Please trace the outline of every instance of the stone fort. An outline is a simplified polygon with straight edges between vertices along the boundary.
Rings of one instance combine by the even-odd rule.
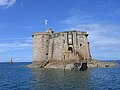
[[[67,61],[72,60],[76,60],[83,61],[83,60],[87,62],[91,61],[92,57],[91,59],[89,44],[87,37],[88,37],[88,34],[85,32],[75,30],[71,31],[65,31],[57,33],[53,33],[55,32],[51,29],[47,29],[49,30],[46,32],[37,32],[32,35],[33,39],[33,63],[32,61],[33,65],[35,62],[35,64],[46,61],[53,61],[51,60],[58,61],[64,60]]]

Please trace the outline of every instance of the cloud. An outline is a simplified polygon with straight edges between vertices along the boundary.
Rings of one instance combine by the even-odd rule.
[[[59,23],[64,24],[71,26],[78,25],[84,23],[91,22],[89,21],[93,22],[94,20],[93,16],[89,15],[80,16],[79,14],[74,14],[76,15],[73,15],[69,17],[68,17],[64,20],[63,20]]]
[[[26,38],[16,38],[8,39],[0,40],[1,41],[3,42],[1,43],[0,44],[0,52],[6,52],[10,50],[24,50],[32,47],[32,38],[28,38],[30,37]],[[8,41],[9,41],[9,42],[8,43]]]
[[[5,63],[5,61],[9,62],[10,58],[11,58],[11,56],[15,63],[16,62],[22,62],[20,61],[24,62],[27,61],[31,61],[32,57],[32,55],[30,54],[33,54],[28,52],[32,52],[32,39],[33,38],[29,37],[24,38],[26,37],[22,38],[14,38],[0,39],[0,53],[1,57],[0,55],[0,60],[4,61]]]
[[[30,47],[32,47],[32,44],[28,43],[0,43],[0,50],[1,52],[5,52],[11,50],[24,50]]]
[[[25,56],[26,57],[14,57],[14,61],[17,62],[31,62],[32,57],[30,55],[29,57]]]
[[[3,7],[8,8],[12,6],[16,3],[16,0],[0,0],[0,7]]]
[[[95,15],[81,15],[78,13],[74,13],[76,14],[72,13],[74,14],[70,16],[61,21],[60,20],[61,25],[65,26],[66,27],[62,29],[65,30],[76,30],[85,31],[89,34],[88,38],[90,43],[91,55],[92,53],[93,58],[102,59],[120,59],[119,54],[120,56],[120,47],[119,49],[120,43],[120,39],[119,41],[120,35],[119,36],[120,32],[120,26],[116,23],[111,23],[106,20],[104,20],[100,19],[100,20],[95,17]]]
[[[109,45],[110,47],[111,43],[113,46],[113,44],[117,45],[115,44],[120,44],[120,42],[119,38],[120,38],[119,34],[120,34],[119,30],[120,26],[116,26],[118,25],[114,26],[109,25],[95,24],[80,24],[82,25],[78,25],[74,27],[69,28],[69,30],[75,30],[73,29],[83,31],[87,31],[90,35],[89,40],[90,38],[91,44],[93,41],[94,45],[95,43],[100,46],[101,45]]]
[[[115,55],[117,59],[118,58],[120,57],[116,55],[120,54],[120,47],[119,49],[120,43],[120,35],[119,37],[120,32],[119,30],[120,26],[116,25],[111,25],[95,24],[81,24],[79,25],[65,29],[68,30],[75,30],[86,31],[89,35],[89,39],[88,37],[90,44],[91,53],[93,53],[93,57],[99,58],[96,54],[99,53],[100,56],[103,56],[101,57],[100,58],[104,57],[104,59],[112,58],[112,54],[114,57]],[[111,55],[108,57],[106,57],[106,55]]]

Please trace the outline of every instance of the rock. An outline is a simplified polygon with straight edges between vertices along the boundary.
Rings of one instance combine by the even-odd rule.
[[[49,62],[50,61],[45,61],[47,62],[43,62],[40,64],[40,68],[44,68]]]
[[[116,63],[114,62],[105,62],[94,60],[93,59],[91,63],[88,63],[88,66],[89,68],[94,67],[112,67],[116,66]]]
[[[43,68],[50,62],[48,61],[44,61],[46,62],[42,62],[38,64],[33,64],[27,65],[27,67],[32,68]]]
[[[105,67],[109,67],[109,65],[105,65]]]
[[[65,68],[66,69],[67,69],[71,70],[74,66],[73,62],[72,64],[67,64]]]
[[[78,71],[80,70],[81,64],[82,63],[74,63],[73,68],[72,66],[71,70]]]
[[[80,68],[81,71],[87,70],[88,66],[87,67],[87,62],[86,62],[82,63],[82,64]]]
[[[75,64],[75,61],[74,63],[70,62],[72,63],[67,63],[52,61],[54,62],[45,61],[47,62],[43,62],[38,64],[31,64],[26,67],[35,68],[54,68],[58,69],[56,68],[64,69],[75,70],[79,70],[80,69],[80,62],[78,62],[79,64]],[[114,62],[104,62],[96,60],[93,60],[89,63],[87,63],[88,68],[95,67],[112,67],[116,66],[116,63]]]

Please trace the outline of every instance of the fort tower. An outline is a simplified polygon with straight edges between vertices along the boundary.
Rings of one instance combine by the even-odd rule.
[[[88,34],[86,32],[76,31],[77,30],[70,31],[66,31],[58,33],[54,33],[50,28],[48,31],[49,32],[41,32],[35,33],[32,35],[33,39],[33,63],[37,64],[45,61],[58,60],[58,61],[65,60],[67,61],[72,60],[84,61],[89,62],[91,61],[91,57],[90,52],[89,43],[87,38]]]

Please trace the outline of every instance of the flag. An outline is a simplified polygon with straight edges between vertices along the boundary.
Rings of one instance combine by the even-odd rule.
[[[48,21],[48,20],[45,19],[45,25],[47,25]]]

